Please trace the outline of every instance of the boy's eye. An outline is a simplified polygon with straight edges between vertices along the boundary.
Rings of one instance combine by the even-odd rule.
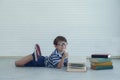
[[[57,45],[63,46],[64,44],[66,47],[67,43],[65,42],[59,42]]]

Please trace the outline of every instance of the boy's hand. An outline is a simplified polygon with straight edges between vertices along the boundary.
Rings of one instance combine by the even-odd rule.
[[[64,64],[65,57],[66,59],[68,56],[68,54],[66,50],[64,50],[62,58],[59,63],[58,62],[57,68],[61,68]]]
[[[63,58],[67,58],[68,57],[68,53],[65,49],[64,51]]]

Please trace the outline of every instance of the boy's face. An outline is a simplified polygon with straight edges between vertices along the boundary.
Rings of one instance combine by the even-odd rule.
[[[65,48],[66,50],[67,42],[63,41],[61,41],[56,44],[58,45],[55,45],[56,49],[61,52],[64,52]]]

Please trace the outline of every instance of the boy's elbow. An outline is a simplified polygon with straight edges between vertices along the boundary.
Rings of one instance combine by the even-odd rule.
[[[59,66],[56,68],[60,69],[63,68]]]
[[[57,65],[57,68],[60,69],[63,67],[61,65]]]

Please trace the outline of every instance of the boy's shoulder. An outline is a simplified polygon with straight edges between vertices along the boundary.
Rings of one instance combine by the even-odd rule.
[[[60,55],[56,49],[51,53],[50,57],[51,56],[54,56],[61,57],[61,53]]]
[[[58,52],[56,48],[52,53],[53,54],[58,54]]]

